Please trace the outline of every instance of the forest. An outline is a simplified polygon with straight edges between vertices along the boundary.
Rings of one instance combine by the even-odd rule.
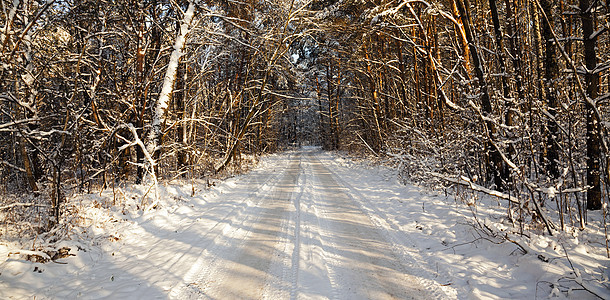
[[[605,217],[610,193],[610,158],[608,149],[610,122],[610,2],[594,0],[397,0],[245,0],[241,1],[191,0],[72,0],[2,0],[0,15],[0,225],[15,228],[24,236],[55,231],[73,213],[68,201],[73,194],[101,192],[126,182],[150,185],[150,196],[141,202],[142,207],[154,207],[158,182],[181,178],[185,180],[224,176],[246,170],[253,157],[307,145],[317,145],[326,150],[340,150],[391,161],[404,181],[436,187],[454,186],[493,196],[509,204],[506,217],[522,229],[539,228],[551,235],[568,227],[602,226],[605,232],[607,217],[602,224],[588,225],[587,211],[602,210]]]

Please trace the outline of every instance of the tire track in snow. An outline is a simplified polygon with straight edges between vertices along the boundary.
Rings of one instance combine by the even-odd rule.
[[[299,173],[302,180],[298,181],[299,185],[299,192],[294,199],[293,203],[295,208],[294,217],[294,224],[293,243],[294,247],[292,252],[291,263],[291,273],[292,277],[290,281],[291,285],[290,298],[292,299],[296,299],[298,292],[299,270],[301,246],[301,199],[304,193],[304,188],[307,183],[307,178],[303,171],[302,162],[302,158],[299,164]]]
[[[427,257],[421,255],[417,249],[414,249],[406,245],[417,245],[405,234],[400,234],[401,231],[399,226],[382,212],[354,187],[343,179],[334,171],[330,168],[324,167],[332,176],[335,180],[348,189],[347,195],[352,199],[354,203],[358,204],[359,208],[379,230],[387,240],[391,242],[393,252],[399,255],[400,260],[408,266],[412,274],[417,275],[417,280],[438,299],[457,299],[458,295],[458,291],[454,288],[445,285],[441,286],[438,281],[447,282],[451,282],[450,277],[446,271],[438,269],[438,265],[434,268],[434,263]],[[318,156],[314,154],[316,159],[323,165]],[[466,295],[465,291],[459,291],[459,294]],[[434,277],[436,280],[430,279]]]
[[[319,209],[318,216],[321,220],[321,225],[332,234],[323,239],[324,251],[329,257],[331,262],[329,274],[333,282],[333,298],[349,299],[353,297],[375,299],[393,298],[408,299],[427,299],[432,296],[425,289],[425,284],[418,284],[418,278],[410,274],[403,261],[391,246],[391,241],[383,234],[387,229],[374,225],[366,213],[360,207],[359,203],[348,193],[349,189],[343,184],[336,180],[331,171],[313,154],[309,159],[320,189],[319,194],[326,201],[314,203]]]
[[[321,185],[321,183],[314,173],[312,166],[310,155],[306,155],[307,163],[307,173],[312,178],[310,181],[312,185],[308,187],[310,194],[310,210],[313,221],[315,227],[315,231],[309,232],[312,241],[317,241],[320,246],[320,251],[316,254],[322,259],[328,282],[328,287],[331,292],[328,298],[331,299],[340,299],[340,296],[338,286],[337,276],[332,267],[333,264],[337,264],[337,260],[327,242],[324,241],[322,237],[325,234],[331,234],[327,232],[323,232],[323,228],[330,228],[324,221],[320,219],[321,213],[317,208],[318,204],[321,200],[314,188]]]
[[[214,266],[218,263],[218,259],[222,257],[218,254],[222,247],[229,247],[233,244],[228,240],[231,238],[243,241],[247,236],[248,232],[245,232],[241,229],[250,218],[240,218],[247,209],[243,206],[233,208],[227,215],[226,213],[199,241],[210,240],[204,245],[199,245],[203,248],[199,254],[197,259],[183,278],[181,282],[170,291],[169,298],[174,299],[187,299],[208,298],[204,292],[215,270]],[[246,203],[251,209],[258,210],[258,208],[265,198],[269,196],[280,182],[280,178],[284,177],[289,170],[287,169],[282,172],[267,177],[263,184],[259,186],[256,190],[248,195],[241,203]],[[234,224],[231,220],[242,220]],[[248,184],[250,187],[253,180],[249,180]],[[286,160],[292,160],[291,155]],[[208,282],[204,283],[207,278]]]
[[[340,299],[341,291],[338,287],[340,286],[339,282],[337,279],[337,275],[334,270],[333,265],[337,265],[339,260],[335,254],[334,256],[332,249],[329,245],[329,243],[324,241],[322,237],[322,228],[327,228],[330,226],[324,222],[318,217],[316,217],[317,224],[318,230],[316,236],[318,240],[322,247],[322,253],[320,253],[321,258],[323,256],[325,269],[327,274],[330,287],[330,299]],[[322,215],[316,207],[316,204],[313,204],[312,210],[315,214],[315,216],[320,216]]]
[[[273,256],[278,258],[271,262],[269,270],[269,279],[266,284],[262,294],[261,299],[286,299],[289,297],[293,300],[296,292],[298,281],[298,265],[295,266],[295,259],[297,263],[300,253],[301,228],[300,223],[300,203],[304,193],[302,186],[302,182],[306,182],[303,172],[302,163],[302,157],[299,153],[299,159],[297,176],[294,182],[295,187],[299,187],[298,191],[293,191],[288,202],[293,204],[294,208],[289,211],[288,217],[284,219],[282,228],[278,237],[278,244],[284,243],[284,247],[277,247]]]
[[[298,167],[300,159],[291,157],[287,161],[289,166],[275,183],[270,191],[260,197],[255,205],[250,206],[246,212],[229,221],[239,222],[236,229],[225,232],[206,253],[206,257],[202,261],[207,265],[191,286],[189,294],[181,298],[234,299],[248,299],[269,297],[282,294],[282,285],[276,278],[282,276],[275,273],[274,266],[282,252],[278,249],[281,244],[284,229],[289,215],[290,200],[298,178]]]
[[[294,224],[292,239],[291,272],[289,280],[292,286],[290,292],[290,299],[320,299],[337,298],[332,294],[336,290],[332,288],[332,269],[328,268],[319,231],[320,227],[313,203],[314,187],[312,172],[308,162],[304,155],[301,165],[301,174],[299,184],[299,192],[294,198],[294,203],[295,209],[292,217]]]
[[[279,264],[284,253],[281,249],[282,244],[287,245],[286,232],[289,221],[290,205],[299,176],[300,164],[300,155],[296,158],[291,158],[288,168],[284,175],[275,186],[272,193],[266,196],[254,213],[257,217],[250,223],[248,235],[237,248],[239,253],[234,257],[226,260],[228,265],[224,266],[222,279],[229,282],[225,283],[220,282],[208,291],[222,298],[285,298],[284,293],[288,294],[288,289],[283,281],[283,264]]]
[[[206,193],[208,200],[201,196],[190,199],[189,204],[183,203],[174,207],[168,206],[168,209],[173,209],[172,215],[168,215],[169,210],[161,209],[151,214],[139,217],[142,222],[129,222],[124,225],[129,233],[140,235],[135,239],[124,239],[113,252],[117,254],[111,261],[116,272],[120,273],[120,267],[127,268],[129,276],[147,276],[154,279],[154,284],[168,295],[175,294],[178,286],[180,286],[199,257],[203,255],[205,250],[215,237],[213,233],[218,231],[224,224],[225,220],[241,213],[256,200],[257,195],[265,193],[269,188],[269,184],[273,183],[282,173],[260,172],[255,171],[237,181],[231,180],[223,183],[218,187]],[[235,183],[233,189],[241,191],[242,197],[236,197],[228,201],[216,201],[221,195],[223,189]],[[99,286],[87,283],[90,290],[98,290]],[[131,266],[124,266],[125,261],[132,261]],[[260,183],[257,189],[250,188],[256,183]],[[180,208],[176,215],[176,207]]]

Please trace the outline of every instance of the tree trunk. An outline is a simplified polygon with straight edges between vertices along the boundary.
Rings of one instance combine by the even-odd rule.
[[[328,129],[326,125],[325,127],[324,118],[322,105],[321,98],[321,88],[317,72],[316,74],[316,91],[318,108],[319,122],[319,134],[322,140],[321,141],[323,147],[325,148],[325,146],[327,142],[328,137],[327,136],[327,131]]]
[[[453,26],[455,27],[456,35],[462,46],[463,58],[464,68],[469,71],[471,70],[470,61],[470,51],[468,45],[468,40],[467,40],[462,19],[458,16],[460,16],[458,9],[456,0],[452,1],[452,11],[453,15],[457,22],[457,25]]]
[[[367,73],[369,77],[369,84],[372,96],[372,108],[373,116],[375,123],[376,141],[373,145],[373,149],[377,154],[381,151],[383,143],[382,131],[381,126],[381,120],[380,122],[381,115],[379,101],[379,95],[377,89],[375,78],[375,75],[372,70],[369,53],[365,43],[364,47],[365,53],[365,58],[367,62]]]
[[[332,71],[332,60],[329,60],[328,64],[326,67],[327,97],[328,103],[328,120],[329,120],[328,124],[329,132],[328,141],[329,145],[328,150],[336,150],[336,146],[335,141],[336,132],[334,120],[333,102]]]
[[[503,166],[503,160],[499,152],[493,144],[497,130],[495,124],[491,119],[493,114],[493,110],[489,94],[488,85],[485,77],[483,64],[479,56],[478,50],[476,46],[471,28],[471,22],[469,13],[467,0],[456,0],[456,3],[460,17],[464,25],[465,34],[467,39],[475,73],[478,80],[478,84],[480,89],[482,112],[487,119],[484,123],[486,127],[488,140],[485,145],[488,158],[487,167],[488,176],[491,175],[497,189],[501,190],[505,189],[501,172]]]
[[[508,81],[508,77],[504,54],[504,46],[502,32],[500,24],[496,0],[489,0],[490,8],[492,16],[492,19],[496,44],[496,58],[500,69],[501,77],[502,93],[506,112],[505,115],[505,124],[508,126],[512,126],[512,117],[511,113],[513,100],[511,98],[511,90]],[[501,170],[501,176],[504,183],[508,183],[510,180],[510,169],[505,163]],[[512,144],[511,144],[508,149],[511,160],[514,155],[514,150]],[[508,12],[509,8],[507,5],[506,9]]]
[[[147,150],[154,157],[158,157],[161,145],[162,129],[161,127],[165,120],[165,116],[174,88],[174,84],[176,80],[179,61],[186,43],[186,37],[190,31],[192,22],[196,7],[195,3],[193,1],[189,1],[189,5],[183,17],[178,35],[177,35],[164,78],[163,85],[158,99],[155,104],[155,108],[152,120],[150,136],[150,140],[147,146]]]
[[[542,37],[545,44],[545,54],[543,62],[544,72],[544,77],[542,89],[544,89],[546,97],[548,111],[550,116],[548,121],[547,126],[544,156],[544,165],[547,172],[550,177],[555,178],[559,177],[559,173],[558,162],[559,158],[558,131],[558,125],[555,118],[557,114],[558,104],[557,95],[554,86],[555,85],[554,78],[558,74],[559,70],[556,60],[554,39],[550,27],[553,23],[552,14],[552,5],[551,0],[539,0],[548,21],[542,21]]]
[[[598,210],[602,208],[601,197],[600,170],[600,160],[601,142],[600,125],[596,119],[594,109],[588,106],[587,111],[587,131],[586,135],[587,151],[587,184],[590,188],[587,192],[587,209],[594,210]],[[584,46],[584,58],[587,71],[585,75],[586,90],[588,99],[584,99],[594,105],[599,93],[599,73],[594,70],[597,65],[596,48],[596,39],[593,35],[595,31],[594,28],[594,17],[591,11],[592,2],[589,0],[580,0],[579,5],[582,25]]]
[[[34,192],[38,191],[38,186],[37,188],[36,180],[31,162],[31,161],[28,154],[26,145],[27,141],[22,137],[19,141],[19,148],[22,158],[24,166],[24,168],[26,172],[26,179],[31,190],[32,191]]]
[[[501,81],[504,99],[504,101],[508,101],[510,97],[510,89],[507,78],[506,69],[504,58],[504,49],[503,38],[501,29],[500,24],[496,0],[489,0],[490,8],[492,16],[493,25],[496,44],[496,56],[498,64],[500,68],[501,76]]]
[[[181,177],[185,178],[187,173],[185,171],[188,165],[187,138],[187,123],[188,113],[186,108],[187,94],[186,89],[188,72],[187,67],[184,63],[180,63],[178,70],[176,94],[174,95],[178,122],[176,132],[176,138],[178,147],[176,155],[177,163],[177,171],[181,173]]]

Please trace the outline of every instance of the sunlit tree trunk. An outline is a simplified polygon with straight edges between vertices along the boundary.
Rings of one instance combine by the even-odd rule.
[[[463,22],[460,16],[457,5],[457,0],[451,0],[452,7],[452,11],[453,15],[457,22],[454,26],[456,34],[457,39],[461,42],[461,48],[463,55],[463,60],[464,66],[466,70],[471,70],[470,63],[470,52],[468,44],[468,40],[467,40]]]
[[[487,141],[485,144],[488,160],[487,165],[488,175],[492,177],[497,189],[502,190],[504,186],[503,179],[501,175],[501,171],[503,167],[503,160],[499,152],[493,144],[497,131],[496,126],[492,120],[493,116],[493,110],[483,64],[479,56],[478,48],[477,48],[472,31],[470,16],[468,8],[468,2],[463,0],[456,0],[457,7],[462,20],[471,55],[475,75],[478,80],[478,85],[480,89],[480,95],[482,112],[487,119],[484,123],[487,131]]]
[[[196,6],[194,1],[189,1],[188,7],[183,16],[178,34],[175,40],[172,52],[167,67],[161,91],[157,101],[156,101],[151,124],[150,140],[147,146],[148,152],[152,154],[153,158],[158,158],[161,145],[161,139],[163,134],[162,125],[165,120],[165,116],[173,92],[176,79],[179,62],[183,52],[184,47],[186,43],[186,39],[191,29],[191,25],[195,12]]]

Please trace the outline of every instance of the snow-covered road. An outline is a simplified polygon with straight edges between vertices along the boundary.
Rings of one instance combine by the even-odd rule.
[[[417,278],[409,274],[409,269],[392,250],[392,242],[387,240],[362,209],[350,191],[311,150],[284,156],[285,169],[275,176],[263,173],[254,182],[266,182],[266,191],[253,194],[249,200],[254,203],[236,219],[229,215],[219,221],[212,231],[213,239],[187,273],[182,282],[171,291],[171,298],[248,299],[272,298],[277,299],[428,299],[432,298]],[[235,197],[229,192],[225,197]]]

